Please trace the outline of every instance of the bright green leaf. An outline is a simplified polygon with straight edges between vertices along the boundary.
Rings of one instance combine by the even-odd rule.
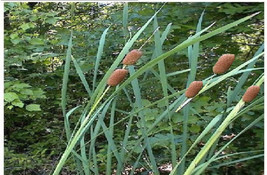
[[[14,100],[12,103],[12,105],[17,106],[21,108],[24,106],[24,103],[18,99]]]
[[[30,28],[30,25],[27,23],[25,23],[21,25],[20,28],[21,28],[25,31]]]
[[[14,106],[10,105],[11,106],[6,107],[11,110]]]
[[[40,105],[38,104],[31,104],[26,106],[26,110],[31,111],[41,111]]]
[[[15,99],[19,99],[19,98],[17,94],[13,92],[8,92],[10,93],[5,93],[4,96],[4,100],[8,102],[11,102],[15,100]]]

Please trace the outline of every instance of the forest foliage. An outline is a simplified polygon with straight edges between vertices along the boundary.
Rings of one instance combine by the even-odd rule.
[[[81,112],[80,107],[84,107],[90,99],[90,89],[84,87],[83,81],[87,82],[91,90],[95,89],[124,46],[129,37],[132,37],[161,6],[161,3],[128,3],[128,22],[123,24],[124,3],[87,3],[75,2],[75,11],[71,11],[71,3],[33,2],[5,2],[4,7],[4,74],[5,144],[5,173],[10,174],[30,173],[35,174],[47,174],[53,170],[66,146],[67,140],[64,129],[64,119],[61,106],[62,81],[71,31],[73,31],[72,52],[76,61],[70,63],[69,79],[67,93],[67,110],[78,107],[69,120],[73,127],[78,122]],[[195,34],[199,18],[204,10],[202,26],[207,27],[212,23],[216,22],[209,30],[215,29],[257,12],[263,12],[247,21],[222,33],[200,43],[196,79],[201,80],[213,74],[212,67],[222,54],[231,53],[236,55],[236,59],[232,66],[234,68],[251,59],[264,42],[264,36],[263,3],[218,3],[180,3],[166,3],[157,16],[160,36],[166,35],[162,49],[163,53]],[[239,79],[240,75],[235,75],[204,93],[191,104],[188,121],[189,138],[187,143],[191,145],[197,137],[211,120],[226,109],[229,96]],[[170,163],[171,145],[170,122],[172,123],[177,152],[181,151],[183,113],[175,113],[169,121],[161,122],[151,132],[149,140],[158,165]],[[171,92],[175,92],[185,88],[189,71],[188,50],[185,49],[165,59],[165,67]],[[160,71],[161,67],[155,67],[138,78],[142,93],[141,99],[144,106],[149,105],[165,96],[162,92],[161,80],[153,73]],[[263,149],[263,121],[259,121],[251,130],[246,132],[228,147],[225,151],[229,153]],[[250,174],[263,171],[263,157],[231,165],[209,170],[210,174],[223,174],[230,171],[234,174]],[[250,111],[243,114],[241,118],[228,128],[218,145],[222,146],[234,133],[238,133],[259,116],[263,114],[263,105],[257,105]],[[139,103],[129,102],[129,98],[134,99],[136,93],[127,86],[124,93],[120,93],[117,97],[116,115],[115,122],[123,119],[132,108],[138,108]],[[105,172],[108,148],[107,141],[104,136],[100,136],[100,141],[95,144],[100,171]],[[165,103],[160,103],[155,106],[145,110],[145,127],[150,128],[157,117],[164,111]],[[136,70],[156,56],[152,54],[156,47],[152,37],[142,50],[144,54],[135,66]],[[262,74],[263,69],[252,71],[239,93],[232,101],[237,103],[246,89]],[[127,151],[135,144],[135,138],[142,137],[142,124],[138,119],[134,119],[132,129],[135,133],[129,141]],[[147,27],[134,44],[134,48],[139,48],[155,29],[155,22]],[[118,142],[122,141],[126,123],[114,126],[114,139]],[[75,172],[74,162],[69,160],[63,171],[69,173]],[[101,37],[105,38],[102,55],[98,54]],[[265,66],[261,57],[256,63],[256,67],[261,68]],[[198,149],[191,150],[189,157],[194,157],[201,146],[201,142]],[[77,65],[85,78],[82,82],[77,71]],[[137,156],[143,148],[139,147],[133,151]],[[185,71],[176,77],[174,72]],[[149,170],[144,159],[143,165]],[[260,96],[263,96],[263,89],[261,89]],[[97,74],[94,73],[98,64]],[[129,160],[129,165],[135,162]],[[204,142],[209,138],[203,137]],[[108,122],[109,118],[104,119]]]

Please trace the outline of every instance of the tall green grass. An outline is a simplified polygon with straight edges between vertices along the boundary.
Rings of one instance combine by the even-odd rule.
[[[107,158],[105,166],[105,172],[107,175],[112,174],[115,166],[116,174],[121,174],[128,165],[133,161],[131,175],[138,166],[146,167],[147,171],[151,171],[155,174],[159,174],[157,158],[154,154],[153,147],[150,142],[150,138],[153,134],[153,131],[162,120],[166,118],[170,127],[169,132],[171,136],[171,160],[173,167],[171,174],[183,174],[186,166],[186,159],[188,154],[212,129],[217,128],[216,132],[211,136],[209,140],[200,152],[186,169],[185,174],[190,174],[194,172],[199,174],[205,170],[211,162],[219,160],[218,155],[213,155],[209,161],[200,163],[226,127],[236,119],[241,116],[244,102],[240,101],[224,119],[222,114],[218,115],[211,121],[188,149],[187,141],[188,139],[188,117],[190,106],[190,100],[183,110],[183,133],[182,142],[179,146],[175,141],[174,127],[172,123],[172,117],[178,107],[182,105],[186,98],[184,94],[186,88],[179,91],[177,92],[168,82],[168,78],[172,76],[178,76],[182,73],[189,73],[186,87],[196,78],[200,42],[208,39],[236,26],[237,25],[248,20],[258,13],[246,17],[212,31],[209,30],[214,23],[203,29],[201,25],[203,20],[204,12],[200,16],[195,35],[188,37],[188,39],[177,45],[171,50],[164,52],[163,45],[171,29],[170,23],[161,34],[159,30],[154,33],[154,44],[155,48],[151,57],[151,60],[138,69],[134,66],[129,66],[125,68],[129,70],[130,75],[125,81],[115,88],[106,86],[106,82],[108,78],[115,69],[120,66],[122,60],[152,21],[154,30],[159,27],[157,17],[162,7],[130,38],[127,30],[128,20],[128,4],[125,3],[123,11],[123,33],[127,42],[114,62],[107,71],[100,81],[97,81],[97,74],[98,70],[101,65],[101,57],[104,51],[104,45],[109,27],[104,31],[100,39],[98,49],[96,56],[92,85],[88,83],[83,73],[71,51],[73,33],[71,30],[64,71],[62,91],[62,106],[67,142],[67,146],[56,167],[53,174],[58,175],[68,159],[71,153],[75,159],[77,170],[80,174],[90,175],[91,174],[100,174],[99,163],[96,147],[97,140],[99,136],[103,136],[106,140],[107,152]],[[66,105],[67,86],[71,60],[73,61],[76,70],[90,99],[87,104],[83,109],[82,114],[79,121],[73,130],[69,122],[71,114],[76,110],[81,109],[80,105],[67,112]],[[225,74],[218,76],[211,76],[203,80],[204,86],[197,96],[205,92],[230,77],[242,74],[240,81],[232,93],[240,92],[241,87],[245,82],[250,72],[258,69],[253,67],[255,63],[263,54],[263,45],[254,56],[253,58],[235,68],[231,71]],[[162,98],[148,105],[144,105],[142,99],[142,86],[140,82],[140,78],[144,73],[143,80],[145,80],[150,72],[161,82]],[[167,58],[184,49],[188,49],[189,68],[181,71],[167,73],[165,62]],[[146,113],[143,111],[161,103],[164,104],[163,112],[160,113],[149,127],[146,126]],[[130,112],[117,109],[118,95],[123,92],[130,104],[133,108]],[[130,138],[132,130],[132,126],[136,120],[140,123],[141,136],[136,139],[130,150],[129,149]],[[118,141],[115,132],[115,127],[123,123],[127,124],[122,140]],[[115,122],[118,112],[123,112],[126,116],[122,119]],[[229,96],[226,112],[230,111],[230,105],[235,97]],[[258,154],[238,161],[243,161],[262,156],[262,154]],[[241,132],[241,134],[256,123],[263,118],[259,118]],[[135,150],[141,145],[142,148],[138,155],[133,155]],[[255,82],[260,86],[263,82],[263,75]],[[129,89],[134,94],[134,100],[129,94]],[[253,105],[251,108],[245,108],[245,112],[252,109]],[[143,156],[145,156],[145,162],[141,161]],[[106,124],[106,119],[109,119],[109,125]],[[180,145],[181,150],[177,150]],[[259,101],[256,105],[263,102]]]

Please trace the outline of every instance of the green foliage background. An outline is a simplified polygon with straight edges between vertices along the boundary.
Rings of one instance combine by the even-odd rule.
[[[128,31],[123,31],[122,17],[123,9],[123,3],[75,3],[76,8],[74,18],[70,14],[70,3],[64,3],[24,2],[16,3],[5,3],[4,47],[5,51],[5,94],[4,98],[5,112],[5,173],[10,174],[19,174],[24,172],[36,174],[47,173],[51,171],[59,156],[65,148],[66,140],[64,132],[64,123],[60,106],[61,100],[61,88],[67,47],[71,29],[73,29],[73,53],[90,86],[93,84],[94,67],[97,53],[97,48],[101,35],[106,28],[110,27],[106,37],[105,45],[96,81],[100,81],[123,47],[128,36],[132,36],[154,13],[162,5],[155,3],[129,3]],[[180,3],[167,3],[157,17],[160,26],[165,26],[172,23],[170,32],[163,46],[163,52],[169,50],[189,37],[194,34],[200,13],[205,9],[205,13],[202,26],[207,26],[214,22],[216,28],[227,24],[256,12],[263,12],[252,19],[223,33],[201,43],[200,48],[200,54],[198,66],[197,80],[201,80],[212,74],[212,66],[220,55],[227,53],[236,54],[237,58],[232,67],[239,65],[252,57],[264,40],[263,3]],[[228,87],[234,87],[239,76],[228,79],[224,84],[218,85],[202,95],[192,105],[189,121],[190,140],[194,140],[203,129],[208,121],[225,109]],[[159,124],[150,138],[157,162],[166,163],[170,156],[170,136],[163,133],[170,129],[167,121]],[[255,127],[247,132],[228,148],[228,152],[263,149],[263,121]],[[86,104],[88,100],[87,94],[77,74],[73,64],[71,64],[67,97],[68,104],[67,109]],[[153,74],[148,72],[139,79],[144,106],[163,97],[160,82]],[[263,158],[250,160],[238,165],[210,170],[210,174],[224,174],[228,172],[235,174],[259,174],[263,169]],[[188,69],[187,51],[185,50],[166,59],[165,64],[167,73]],[[229,135],[240,131],[257,116],[263,113],[263,108],[259,107],[247,113],[228,130]],[[121,93],[118,97],[117,111],[119,110],[115,120],[119,120],[124,117],[123,112],[128,111],[132,108],[125,95]],[[168,78],[168,82],[176,91],[185,88],[187,80],[187,73],[179,74],[179,78],[172,76]],[[137,62],[136,69],[151,59],[154,48],[154,44],[152,40],[143,48],[144,56]],[[149,127],[155,119],[162,111],[162,104],[146,110],[146,126]],[[173,117],[174,131],[177,136],[174,140],[177,144],[181,142],[182,114],[177,113]],[[97,144],[98,158],[104,168],[106,157],[106,139],[103,144]],[[139,48],[154,30],[152,24],[144,32],[133,48]],[[118,140],[123,140],[124,125],[115,126],[114,132]],[[249,77],[245,87],[253,83],[261,72],[255,70]],[[141,136],[140,123],[135,121],[136,137]],[[74,170],[71,160],[63,171],[70,173]],[[72,116],[71,122],[75,124],[81,111],[77,110],[76,115]],[[257,67],[263,67],[263,60],[258,60]],[[133,91],[128,88],[129,96],[133,98]],[[191,156],[195,155],[197,150],[192,150]],[[134,138],[129,142],[134,144]],[[159,29],[162,33],[164,27]],[[218,143],[223,145],[223,140]]]

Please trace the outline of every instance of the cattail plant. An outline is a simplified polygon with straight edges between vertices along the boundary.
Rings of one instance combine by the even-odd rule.
[[[139,50],[139,49],[135,49],[133,50],[127,54],[123,60],[123,64],[126,65],[132,65],[136,63],[138,59],[142,56],[142,51]]]
[[[201,89],[203,86],[203,82],[201,81],[193,81],[189,86],[185,93],[185,96],[189,98],[191,98],[198,94],[198,93]]]
[[[229,69],[233,62],[235,58],[235,55],[233,54],[225,54],[221,56],[216,63],[213,68],[213,72],[216,74],[222,74],[224,73]]]
[[[111,75],[108,80],[107,83],[107,84],[111,86],[115,86],[119,84],[119,83],[123,81],[123,80],[126,76],[128,74],[128,70],[124,69],[116,69]]]
[[[250,86],[246,91],[242,98],[244,102],[250,102],[256,97],[260,90],[260,87],[258,86]]]
[[[91,138],[96,139],[98,135],[105,134],[105,136],[108,141],[108,146],[109,158],[107,158],[107,174],[111,174],[113,160],[110,158],[114,155],[117,160],[118,167],[115,174],[121,174],[125,164],[133,155],[131,155],[144,140],[147,144],[143,148],[148,150],[149,162],[151,162],[153,171],[157,173],[157,163],[153,154],[153,148],[149,142],[149,136],[153,134],[153,130],[162,119],[167,116],[171,117],[171,112],[182,98],[179,98],[170,104],[167,102],[166,109],[151,126],[142,130],[142,136],[138,140],[134,140],[135,143],[129,151],[125,152],[125,149],[116,149],[120,146],[115,141],[113,131],[114,126],[119,123],[114,124],[114,115],[116,107],[115,97],[129,84],[135,84],[134,88],[135,94],[140,94],[139,97],[141,96],[139,85],[137,81],[133,82],[144,73],[166,59],[168,57],[196,43],[205,40],[237,25],[255,16],[256,14],[243,18],[218,29],[202,35],[198,35],[208,30],[210,26],[202,30],[197,34],[189,38],[181,44],[178,45],[165,53],[158,56],[144,65],[135,72],[110,95],[105,99],[103,98],[110,86],[115,86],[122,82],[128,73],[128,71],[124,69],[118,69],[111,73],[120,63],[129,48],[131,48],[134,43],[153,19],[154,19],[160,10],[158,10],[125,45],[118,57],[110,67],[106,74],[103,78],[93,90],[90,96],[90,99],[83,111],[81,118],[81,124],[77,123],[78,128],[74,128],[73,132],[69,129],[69,135],[68,144],[57,165],[52,175],[59,175],[65,163],[73,152],[78,161],[82,160],[82,162],[77,162],[82,164],[81,171],[85,171],[85,174],[90,174],[91,167],[95,174],[100,174],[97,163],[97,158],[95,154],[95,141],[89,143],[92,149],[87,157],[86,153],[84,141],[88,132],[91,134]],[[141,106],[136,111],[132,112],[123,119],[120,122],[127,118],[129,119],[128,126],[131,126],[134,117],[143,110],[148,109],[153,105],[160,104],[164,100],[172,98],[183,93],[185,91],[181,91],[170,95],[167,94],[166,98],[159,100],[148,106],[143,106],[141,98],[136,98],[136,102]],[[234,72],[217,80],[204,88],[202,88],[203,84],[202,82],[195,85],[193,83],[189,86],[187,93],[188,97],[198,95],[200,89],[205,91],[234,74]],[[127,55],[123,61],[124,66],[135,64],[136,62],[142,55],[141,49],[145,43],[137,50],[133,50]],[[123,142],[122,148],[126,148],[128,145],[131,129],[130,127],[127,127]],[[111,114],[110,125],[106,127],[106,123],[103,120],[109,108],[111,104]],[[67,57],[69,60],[70,58],[72,43],[72,37],[71,35],[68,48]],[[64,72],[67,76],[69,73],[69,67],[67,64]],[[68,115],[65,119],[66,128],[69,128]],[[76,68],[80,74],[82,80],[85,80],[83,73]],[[142,150],[138,157],[137,164],[142,155]],[[63,93],[63,100],[66,100],[66,92]],[[84,86],[89,88],[88,84],[83,81]],[[64,83],[63,88],[67,88],[67,83]],[[64,109],[66,108],[66,104],[62,102]],[[243,67],[241,66],[235,70],[238,71]],[[102,127],[101,134],[99,129],[93,129]],[[243,66],[249,64],[244,62]],[[127,58],[132,54],[131,59]],[[130,103],[134,104],[133,102],[129,99]],[[100,40],[105,41],[104,37]],[[107,83],[109,86],[105,89]],[[166,76],[163,71],[162,75]],[[165,85],[167,90],[167,82]],[[77,146],[81,150],[77,150]],[[81,151],[81,155],[77,154]],[[94,69],[97,70],[98,66]],[[70,111],[76,110],[75,108]],[[99,116],[101,113],[101,119]],[[174,151],[176,151],[174,146]]]

